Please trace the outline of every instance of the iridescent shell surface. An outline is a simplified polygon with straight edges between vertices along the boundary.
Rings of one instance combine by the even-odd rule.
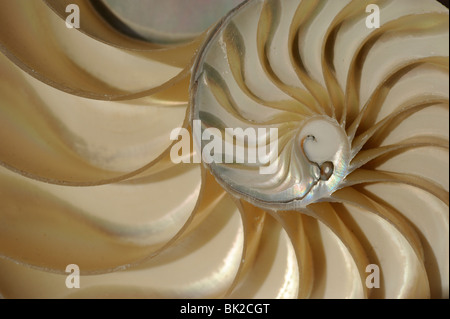
[[[204,132],[216,128],[217,138],[223,139],[223,147],[208,166],[221,184],[234,194],[264,208],[286,210],[302,208],[313,202],[330,201],[332,193],[351,184],[351,180],[363,170],[363,165],[388,152],[382,140],[375,141],[372,135],[385,133],[393,127],[388,125],[408,112],[447,103],[448,94],[440,87],[410,96],[406,95],[394,105],[385,106],[390,89],[416,69],[430,69],[429,82],[434,77],[441,78],[448,66],[445,33],[440,37],[432,33],[446,28],[448,16],[436,3],[435,10],[413,16],[415,3],[409,3],[411,12],[405,9],[405,3],[380,2],[378,8],[383,24],[379,29],[366,24],[370,11],[365,9],[372,3],[360,2],[331,4],[321,1],[249,1],[239,7],[218,26],[207,40],[194,68],[192,87],[192,121],[201,121],[202,130],[194,133],[194,140],[203,154],[212,137],[204,138]],[[265,155],[277,161],[274,173],[266,174],[257,169],[269,164],[249,161],[249,155],[243,160],[236,159],[237,153],[226,154],[226,128],[234,130],[262,130],[263,134],[254,134],[234,143],[248,152],[259,147],[270,149],[270,128],[277,128],[277,148]],[[389,143],[390,151],[411,147],[413,140]],[[446,143],[429,136],[420,136],[422,142],[429,145],[438,144],[445,147]],[[332,175],[321,178],[321,169],[325,162],[331,167]],[[418,45],[424,36],[431,43],[426,48]],[[406,46],[394,53],[392,47],[400,42]],[[317,18],[328,22],[321,25],[314,23]],[[224,160],[228,156],[233,158],[229,161]]]
[[[107,23],[88,0],[3,0],[0,9],[0,297],[17,298],[449,298],[448,127],[448,9],[432,0],[353,1],[347,0],[249,0],[206,30],[171,43],[169,38],[146,41],[128,37]],[[170,140],[171,131],[182,128],[194,134],[194,120],[201,120],[205,127],[278,128],[279,147],[271,159],[280,159],[277,174],[253,174],[266,164],[213,165],[193,163],[194,150],[182,159],[191,163],[174,164],[169,155],[177,141]],[[83,16],[80,29],[66,28],[66,5],[77,3]],[[81,288],[68,290],[66,266],[77,263],[81,272]],[[380,6],[380,29],[368,29],[366,23],[368,4]],[[379,289],[367,284],[368,271],[379,266],[381,277]],[[161,16],[167,15],[162,1],[147,0],[146,4],[158,5]],[[193,11],[202,12],[190,1]]]

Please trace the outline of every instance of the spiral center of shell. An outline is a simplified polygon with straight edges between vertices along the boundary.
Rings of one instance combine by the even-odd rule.
[[[289,47],[289,43],[294,47],[295,37],[281,30],[275,19],[268,26],[264,17],[271,10],[270,3],[255,1],[244,4],[227,18],[210,36],[206,46],[197,60],[193,70],[192,95],[192,121],[195,141],[207,167],[225,189],[236,196],[265,209],[288,210],[303,208],[310,204],[330,197],[348,173],[350,154],[349,139],[337,118],[328,102],[309,93],[307,88],[301,88],[301,81],[294,85],[290,83],[295,73],[288,50],[282,52],[274,48]],[[259,25],[251,25],[246,22],[260,10]],[[201,122],[201,131],[195,129],[195,122]],[[278,38],[273,36],[278,28]],[[242,137],[234,136],[240,132]]]

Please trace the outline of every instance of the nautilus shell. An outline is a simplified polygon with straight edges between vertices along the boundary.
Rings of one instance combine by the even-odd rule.
[[[202,128],[194,137],[204,153],[211,153],[206,147],[214,136],[204,139],[205,129],[209,135],[219,134],[218,138],[231,134],[225,128],[239,128],[250,133],[236,140],[236,148],[241,147],[243,151],[239,160],[238,151],[227,153],[227,146],[234,140],[224,141],[224,146],[215,153],[209,164],[214,175],[231,191],[265,208],[286,209],[303,208],[314,202],[331,200],[334,192],[347,186],[364,183],[363,166],[376,158],[400,149],[430,145],[446,146],[445,141],[425,136],[415,137],[413,131],[409,140],[386,143],[375,135],[392,128],[392,122],[422,109],[447,103],[446,89],[402,95],[402,100],[385,106],[391,88],[417,68],[430,68],[443,78],[447,67],[445,34],[441,38],[435,37],[431,46],[406,49],[393,56],[390,45],[403,41],[395,34],[402,34],[422,19],[426,25],[418,34],[446,28],[448,15],[444,12],[430,12],[417,19],[417,15],[408,15],[401,11],[396,14],[382,14],[385,20],[382,28],[375,30],[364,25],[367,15],[365,2],[339,3],[335,18],[319,28],[312,24],[316,15],[331,13],[337,9],[324,9],[325,3],[310,1],[255,1],[247,3],[230,15],[212,34],[195,67],[192,98],[193,120],[201,121]],[[258,170],[264,163],[250,159],[249,148],[270,148],[263,157],[275,157],[275,168],[269,173]],[[383,175],[374,178],[401,182],[404,178],[391,174]],[[321,41],[308,39],[309,29],[322,37]],[[279,132],[274,140],[269,137],[271,127]],[[405,7],[400,2],[391,7]],[[274,143],[279,144],[275,149],[269,146]],[[218,129],[209,134],[209,128]],[[390,4],[379,3],[382,8]],[[411,39],[411,44],[421,40]]]
[[[139,38],[158,43],[179,43],[192,41],[199,36],[209,27],[219,20],[229,11],[243,1],[241,0],[230,0],[226,1],[208,0],[193,0],[189,1],[179,0],[167,0],[163,2],[156,0],[134,0],[132,6],[121,0],[102,0],[91,2],[94,6],[98,7],[100,13],[111,23],[130,36]]]
[[[112,7],[115,1],[61,0],[0,2],[0,297],[16,298],[449,298],[449,208],[448,9],[435,0],[338,0],[253,0],[233,2],[236,7],[205,29],[206,24],[192,31],[130,21],[124,12]],[[80,29],[67,28],[65,20],[69,4],[77,4],[82,14]],[[77,265],[81,273],[79,289],[67,285],[67,265]],[[172,157],[174,148],[185,138],[191,148],[175,162]],[[121,17],[119,24],[105,17],[104,7]],[[194,1],[191,10],[201,12],[201,1]],[[148,0],[163,16],[163,6]],[[126,23],[126,33],[114,28]],[[232,136],[241,131],[243,138]]]

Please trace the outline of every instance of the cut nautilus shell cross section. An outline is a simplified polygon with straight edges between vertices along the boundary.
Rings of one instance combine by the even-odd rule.
[[[449,208],[448,9],[435,0],[354,1],[350,0],[0,0],[0,298],[259,298],[449,298]],[[81,28],[67,28],[67,23],[68,6],[79,6]],[[75,289],[69,269],[80,268],[80,288]],[[169,17],[165,25],[153,19]],[[193,152],[189,132],[198,148]],[[203,165],[195,156],[202,153]]]
[[[220,184],[233,194],[263,208],[275,210],[306,210],[311,203],[332,201],[362,185],[382,183],[406,184],[423,189],[448,203],[448,176],[426,175],[425,170],[409,171],[410,164],[425,156],[423,166],[430,168],[442,163],[441,172],[448,172],[448,163],[426,154],[448,148],[448,10],[435,1],[362,1],[254,0],[245,2],[226,17],[209,36],[195,65],[191,85],[191,98],[193,135],[205,162]],[[405,165],[395,166],[392,161],[402,161]],[[374,26],[372,19],[379,19],[379,24]]]

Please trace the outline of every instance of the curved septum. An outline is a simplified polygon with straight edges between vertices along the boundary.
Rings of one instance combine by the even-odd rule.
[[[211,163],[207,165],[215,176],[219,183],[231,193],[250,202],[255,205],[265,209],[274,210],[294,210],[303,208],[312,203],[328,199],[331,194],[337,189],[347,174],[350,160],[350,144],[344,131],[336,121],[324,116],[316,116],[305,121],[286,145],[278,149],[277,158],[275,162],[276,168],[271,174],[262,174],[259,168],[246,163],[241,164]],[[276,142],[280,143],[280,139]]]
[[[338,121],[325,112],[319,112],[308,106],[312,101],[304,104],[300,93],[299,100],[279,93],[280,83],[269,70],[270,63],[264,64],[264,57],[267,53],[258,41],[269,41],[273,32],[265,29],[261,20],[267,9],[262,1],[247,1],[230,13],[210,34],[193,67],[191,86],[191,123],[194,128],[194,121],[201,121],[202,131],[193,133],[194,141],[203,157],[212,150],[211,141],[220,141],[219,152],[212,156],[219,161],[204,161],[205,165],[225,189],[236,196],[264,209],[273,210],[298,210],[312,203],[329,199],[330,195],[337,189],[347,174],[351,155],[349,138]],[[257,134],[242,140],[252,141],[252,145],[238,145],[248,151],[257,152],[259,157],[261,147],[269,151],[255,162],[238,162],[235,155],[226,152],[226,130],[263,130],[268,131],[275,128],[279,131],[276,138],[277,147],[272,147],[272,136],[268,132],[261,136]],[[262,10],[259,26],[255,31],[246,21],[253,12],[250,8]],[[257,56],[262,54],[253,67],[256,73],[246,74],[246,67],[254,61],[246,60],[245,56]],[[270,173],[263,174],[261,168],[269,168]],[[231,162],[224,161],[227,158],[234,158]],[[257,95],[249,87],[259,91]],[[271,75],[272,79],[262,79]]]

